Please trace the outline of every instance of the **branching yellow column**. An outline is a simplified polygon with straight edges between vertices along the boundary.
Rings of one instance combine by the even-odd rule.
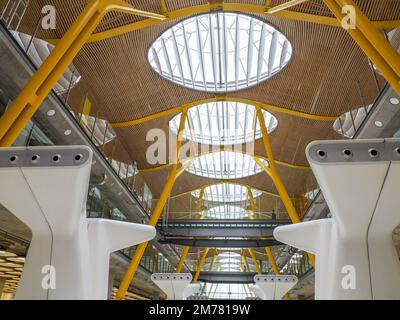
[[[185,110],[183,110],[178,132],[177,143],[176,148],[175,159],[174,163],[171,168],[170,174],[167,182],[158,201],[150,219],[148,224],[155,227],[162,213],[169,196],[175,183],[179,170],[178,171],[179,159],[179,155],[182,143],[183,132],[184,130],[188,112],[186,108]],[[126,293],[138,267],[146,249],[148,241],[137,246],[134,257],[133,257],[129,267],[121,283],[118,291],[115,297],[119,300],[123,299]]]
[[[383,35],[365,15],[352,0],[324,0],[325,3],[341,23],[346,18],[346,14],[341,11],[345,6],[349,6],[355,10],[354,22],[357,29],[347,28],[347,30],[352,37],[369,58],[376,66],[397,93],[400,94],[400,56]]]
[[[267,128],[266,128],[264,116],[261,108],[259,106],[257,109],[257,116],[260,126],[262,134],[264,144],[269,164],[269,167],[266,167],[264,163],[257,157],[254,157],[255,161],[259,164],[272,179],[277,190],[289,216],[293,224],[298,223],[301,221],[299,216],[282,181],[280,177],[274,157]],[[313,254],[308,254],[312,265],[316,264]]]
[[[198,268],[196,272],[195,276],[193,280],[193,283],[197,283],[198,280],[203,267],[209,251],[209,248],[206,248],[203,254],[199,263]]]
[[[164,16],[135,9],[134,7],[127,3],[120,0],[91,0],[87,6],[77,19],[72,25],[49,56],[37,71],[19,95],[13,102],[4,114],[0,119],[0,147],[8,147],[12,145],[39,107],[78,53],[87,41],[105,15],[111,11],[115,11],[144,16],[157,19],[165,19]]]
[[[253,249],[248,249],[248,251],[253,261],[253,263],[255,267],[258,274],[262,274],[259,264],[254,253]]]
[[[190,247],[185,247],[182,252],[181,258],[178,265],[176,269],[176,273],[180,273],[181,272],[186,259],[188,252],[189,254]]]

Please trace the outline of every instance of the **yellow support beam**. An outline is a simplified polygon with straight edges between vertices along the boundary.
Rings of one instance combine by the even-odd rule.
[[[264,115],[261,108],[257,108],[257,117],[260,125],[263,138],[264,145],[269,163],[269,167],[266,167],[262,161],[258,158],[254,157],[255,160],[266,173],[271,177],[283,203],[290,218],[293,224],[301,222],[300,218],[282,181],[279,174],[274,157],[269,136],[265,123]],[[313,255],[309,254],[310,261],[312,265],[315,265],[315,259]]]
[[[252,248],[251,250],[249,247],[248,251],[252,259],[254,265],[256,269],[257,274],[262,274],[259,264],[257,260],[254,252]]]
[[[275,275],[280,275],[280,271],[275,259],[273,255],[272,251],[268,246],[267,248],[266,246],[265,251],[268,257],[268,259],[270,263]]]
[[[306,166],[295,164],[287,163],[283,161],[275,160],[276,163],[280,165],[284,166],[288,168],[303,170],[311,170],[310,166]],[[164,164],[166,165],[161,165],[156,167],[144,169],[139,169],[140,174],[141,173],[149,173],[154,172],[160,170],[166,169],[172,166],[172,164]],[[188,159],[193,161],[198,158],[207,154],[218,152],[226,150],[222,145],[221,147],[208,151],[200,153],[196,156],[192,158]],[[253,156],[252,154],[246,152],[240,151],[234,151],[236,152],[246,154]],[[261,159],[268,160],[268,159],[262,156],[257,155],[255,156]]]
[[[89,38],[89,42],[95,42],[105,40],[131,32],[158,25],[163,22],[156,18],[151,18],[149,19],[145,19],[118,27],[105,31],[94,34]],[[314,14],[310,14],[288,10],[282,10],[274,14],[274,16],[284,19],[307,22],[335,27],[341,27],[341,24],[334,18]],[[222,3],[222,10],[227,11],[239,12],[252,14],[269,15],[268,10],[271,6],[272,1],[266,0],[265,6],[259,5],[254,5],[235,3]],[[164,22],[167,22],[192,16],[210,12],[211,11],[211,7],[210,3],[201,5],[188,7],[173,11],[168,12],[167,16]],[[388,21],[376,21],[372,22],[375,28],[384,30],[387,29],[392,29],[400,26],[400,20],[390,20]],[[60,40],[58,39],[46,39],[46,41],[55,44]]]
[[[400,94],[400,56],[383,36],[376,28],[376,27],[362,12],[354,3],[353,1],[345,0],[324,0],[325,3],[340,22],[346,17],[342,10],[345,5],[351,5],[355,10],[356,15],[355,16],[356,29],[348,28],[347,31],[368,57],[380,71],[384,77],[398,94]]]
[[[250,268],[246,257],[244,253],[244,251],[242,248],[241,255],[242,261],[244,265],[247,269],[249,272],[250,270]]]
[[[292,1],[288,1],[280,5],[275,6],[267,10],[267,13],[272,14],[288,9],[292,7],[309,1],[310,0],[290,0]]]
[[[91,0],[63,37],[55,48],[0,119],[0,147],[9,147],[13,144],[57,82],[95,30],[105,15],[109,12],[113,11],[149,17],[156,19],[164,19],[165,17],[160,15],[138,10],[128,3],[118,0]]]
[[[276,112],[285,114],[304,119],[327,122],[334,122],[337,118],[337,117],[321,115],[311,114],[297,111],[281,107],[268,104],[263,102],[251,100],[249,99],[222,95],[211,98],[199,100],[192,102],[176,107],[141,118],[127,121],[119,122],[115,122],[111,123],[113,128],[120,128],[133,126],[150,121],[155,120],[162,117],[174,115],[180,112],[184,109],[190,109],[199,105],[204,104],[220,101],[225,101],[242,103],[258,107],[271,112]]]
[[[148,223],[148,224],[155,227],[162,213],[176,180],[178,173],[179,155],[182,143],[182,138],[186,120],[187,118],[187,110],[184,110],[181,119],[178,131],[177,143],[174,162],[168,180],[156,205]],[[123,299],[131,283],[142,258],[148,244],[148,241],[137,246],[136,250],[129,267],[121,283],[118,291],[115,297],[119,300]]]
[[[199,263],[195,276],[193,279],[193,283],[197,283],[201,272],[203,267],[209,251],[209,248],[205,248],[204,252]]]
[[[180,273],[182,271],[188,252],[189,254],[190,247],[185,247],[182,252],[181,258],[178,265],[176,269],[176,273]]]

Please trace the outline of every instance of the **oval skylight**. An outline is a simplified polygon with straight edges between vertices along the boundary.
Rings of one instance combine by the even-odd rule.
[[[221,184],[212,185],[205,188],[204,192],[203,201],[213,202],[218,203],[226,203],[243,202],[247,202],[249,197],[248,196],[248,192],[247,187],[241,185],[229,183],[219,183]],[[261,196],[261,191],[252,188],[253,197],[255,198]],[[199,198],[200,196],[200,190],[197,190],[191,193],[194,197]]]
[[[209,209],[206,214],[206,218],[211,219],[219,219],[223,220],[228,219],[243,219],[247,217],[248,217],[246,210],[243,208],[238,206],[234,206],[225,204],[226,205],[218,206]]]
[[[237,179],[251,176],[262,172],[263,170],[255,161],[252,156],[242,153],[227,151],[222,151],[220,152],[215,152],[203,155],[195,159],[193,163],[185,170],[189,173],[203,177],[214,179]],[[263,159],[264,165],[269,166],[268,161]]]
[[[246,143],[262,137],[260,125],[256,118],[256,108],[252,105],[230,101],[220,101],[216,102],[201,104],[188,110],[188,116],[183,134],[184,139],[193,141],[204,144],[221,146],[222,145],[233,145]],[[278,120],[270,113],[264,110],[263,113],[267,129],[270,134],[275,131],[278,125]],[[180,113],[171,120],[169,125],[172,132],[177,135],[181,117]]]
[[[258,84],[272,77],[284,68],[290,61],[293,50],[292,46],[286,37],[274,27],[256,18],[243,14],[228,12],[214,12],[191,17],[182,21],[165,31],[151,46],[148,53],[149,63],[156,72],[165,78],[179,85],[193,89],[208,92],[229,92],[241,90]]]

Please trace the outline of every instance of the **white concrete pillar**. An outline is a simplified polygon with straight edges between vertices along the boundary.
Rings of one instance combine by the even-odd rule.
[[[155,229],[149,226],[102,219],[87,219],[86,214],[86,204],[92,161],[92,151],[86,147],[73,146],[65,147],[14,148],[0,150],[0,203],[32,229],[32,238],[20,284],[17,293],[17,299],[108,299],[108,284],[109,262],[111,252],[150,240],[155,236]]]
[[[400,177],[400,139],[388,139],[386,140],[324,141],[311,143],[307,149],[307,156],[312,169],[322,191],[332,215],[332,219],[319,220],[276,228],[274,235],[277,240],[316,255],[316,266],[315,295],[316,299],[400,299],[400,264],[392,239],[393,230],[400,224],[400,216],[397,211],[400,206],[400,198],[398,194]]]

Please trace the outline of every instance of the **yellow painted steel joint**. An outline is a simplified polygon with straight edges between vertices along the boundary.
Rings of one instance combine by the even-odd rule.
[[[184,110],[181,119],[178,131],[177,143],[176,148],[174,163],[171,168],[170,175],[166,184],[150,218],[148,224],[155,227],[164,209],[166,203],[172,190],[176,180],[179,173],[178,169],[179,161],[179,155],[182,143],[183,132],[184,130],[187,117],[187,110]],[[123,299],[131,283],[149,242],[145,242],[137,246],[134,256],[126,273],[121,283],[118,291],[115,297],[119,300]]]
[[[91,0],[86,7],[59,42],[55,48],[0,119],[0,147],[9,147],[13,144],[62,75],[89,38],[105,15],[109,12],[114,11],[162,19],[166,17],[155,14],[149,13],[136,9],[128,3],[118,0]]]

